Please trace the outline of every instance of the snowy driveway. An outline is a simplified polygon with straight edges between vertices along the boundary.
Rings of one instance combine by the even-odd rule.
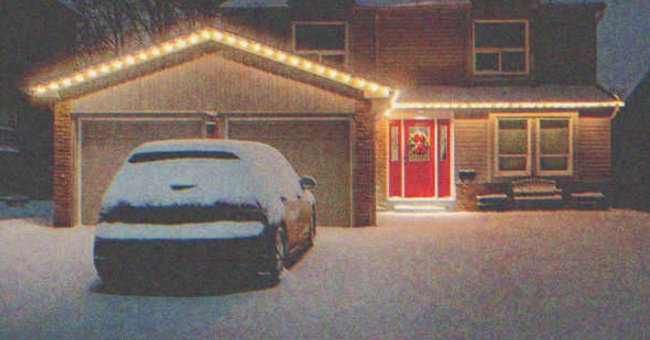
[[[42,226],[39,219],[0,220],[0,338],[397,338],[466,337],[499,338],[544,337],[649,338],[650,328],[650,214],[615,210],[607,212],[544,212],[468,213],[425,215],[380,214],[378,228],[347,229],[341,228],[320,228],[316,246],[288,272],[279,286],[270,289],[218,290],[200,296],[170,296],[131,294],[107,294],[101,291],[91,262],[92,228],[55,229]]]

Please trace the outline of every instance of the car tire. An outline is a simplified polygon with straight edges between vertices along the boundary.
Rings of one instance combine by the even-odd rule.
[[[285,268],[285,263],[287,256],[287,250],[286,233],[284,228],[285,227],[281,226],[276,229],[274,240],[273,251],[274,251],[272,264],[269,269],[269,274],[268,279],[269,283],[274,285],[280,282],[280,278]]]

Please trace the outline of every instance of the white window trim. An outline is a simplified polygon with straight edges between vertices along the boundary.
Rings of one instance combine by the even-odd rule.
[[[537,131],[536,136],[536,154],[535,152],[537,174],[541,176],[569,176],[573,174],[573,123],[571,118],[559,117],[554,118],[552,117],[542,117],[536,119],[536,127]],[[546,154],[542,156],[557,156],[568,157],[567,162],[567,170],[542,170],[541,167],[541,134],[541,120],[568,120],[568,154]]]
[[[490,114],[493,120],[494,131],[492,140],[493,144],[493,168],[495,177],[518,177],[535,175],[540,177],[553,176],[560,176],[564,177],[573,175],[574,155],[574,126],[577,116],[577,112],[564,112],[562,113],[548,113],[528,114],[524,113],[510,114],[506,114],[500,113]],[[525,171],[504,171],[499,169],[499,131],[498,122],[505,119],[518,120],[527,120],[527,133],[528,153]],[[539,122],[544,119],[549,120],[568,120],[569,139],[569,149],[567,170],[561,171],[552,170],[548,171],[541,170],[540,151],[540,133]],[[533,133],[535,131],[535,152],[533,153],[531,141]],[[534,169],[531,166],[534,157],[535,158]],[[535,127],[533,132],[533,123]]]
[[[530,36],[529,21],[524,19],[515,19],[501,20],[491,19],[489,20],[475,20],[472,24],[472,69],[474,74],[481,75],[527,75],[530,71],[530,44],[529,40]],[[480,48],[476,47],[476,40],[475,31],[477,23],[525,23],[525,44],[524,48]],[[501,70],[501,52],[521,52],[523,51],[525,55],[525,71],[494,71],[490,70],[482,71],[476,69],[476,57],[477,53],[486,52],[497,52],[499,56],[499,67]]]
[[[297,21],[292,23],[292,48],[294,54],[303,56],[314,55],[318,56],[317,62],[322,63],[323,61],[323,56],[344,56],[344,66],[347,66],[349,53],[349,28],[347,22],[343,21]],[[345,28],[344,49],[340,50],[300,49],[297,48],[296,35],[296,25],[343,25]]]

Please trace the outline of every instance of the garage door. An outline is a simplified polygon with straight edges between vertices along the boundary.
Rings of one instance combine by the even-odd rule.
[[[348,121],[328,120],[313,120],[295,121],[273,120],[228,120],[228,138],[260,141],[273,146],[283,153],[292,164],[299,175],[310,175],[317,179],[319,185],[313,190],[317,201],[317,222],[319,226],[351,226],[351,195],[349,125]]]
[[[115,174],[120,167],[125,158],[133,148],[147,141],[178,138],[196,138],[201,137],[203,126],[202,120],[194,119],[190,120],[144,120],[140,121],[82,120],[81,125],[81,220],[83,224],[95,224],[96,222],[103,195]]]

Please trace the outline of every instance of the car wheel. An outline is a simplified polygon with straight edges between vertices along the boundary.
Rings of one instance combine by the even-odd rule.
[[[270,283],[276,284],[280,281],[280,277],[285,267],[285,263],[287,251],[286,239],[286,235],[284,227],[278,227],[275,234],[274,243],[274,260],[269,272]]]

